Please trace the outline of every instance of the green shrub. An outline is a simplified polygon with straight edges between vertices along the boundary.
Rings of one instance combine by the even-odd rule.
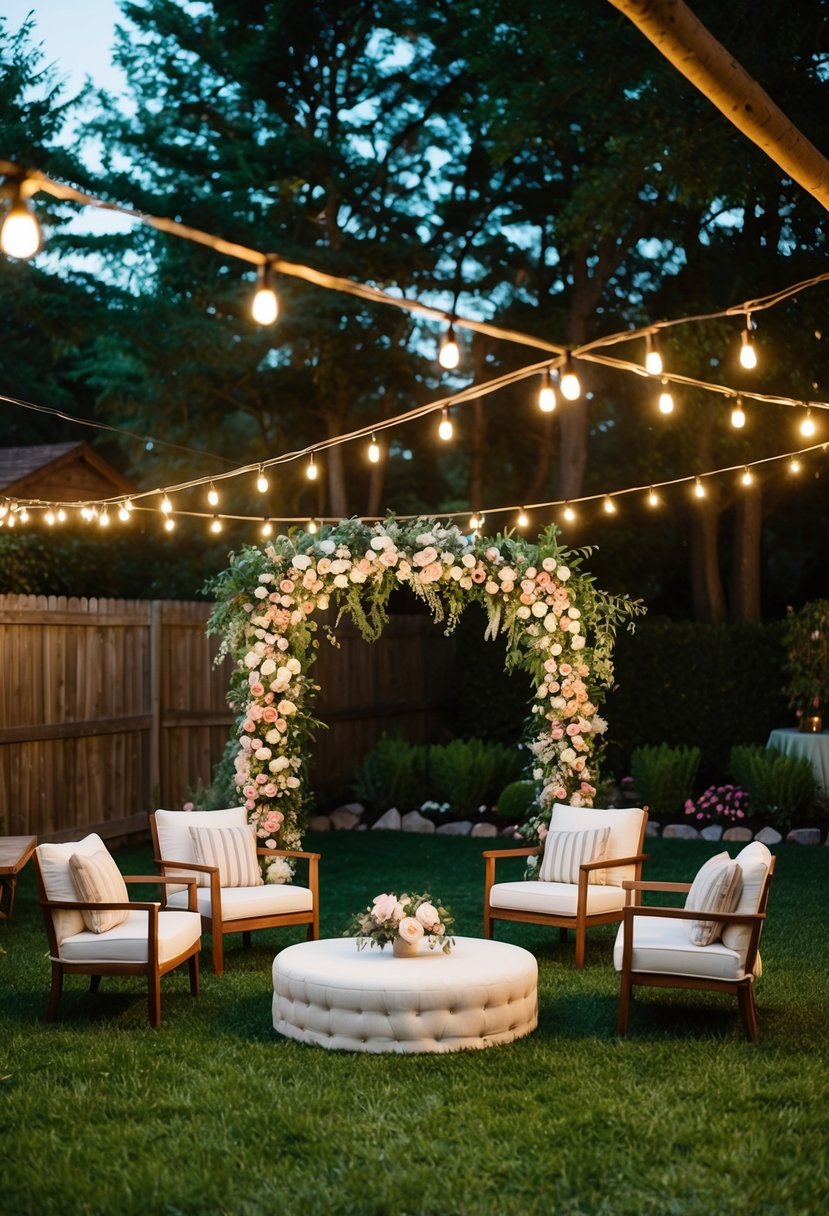
[[[749,810],[752,817],[766,820],[780,830],[787,831],[793,823],[809,818],[814,814],[817,791],[816,781],[811,763],[807,758],[784,755],[776,750],[755,746],[734,746],[730,756],[730,771],[733,779],[747,791],[749,798]]]
[[[635,749],[631,757],[631,772],[636,790],[644,805],[649,807],[651,815],[655,817],[682,817],[685,803],[691,796],[702,754],[698,747],[672,747],[664,743],[657,746],[647,746]]]
[[[383,810],[394,806],[404,813],[420,805],[428,795],[428,785],[426,781],[425,747],[411,744],[397,737],[389,737],[384,735],[364,758],[357,771],[354,787],[357,798],[366,805],[376,810]]]
[[[536,786],[534,782],[527,780],[519,780],[511,783],[504,788],[498,798],[496,806],[499,815],[507,822],[517,824],[522,822],[527,815],[535,799]]]

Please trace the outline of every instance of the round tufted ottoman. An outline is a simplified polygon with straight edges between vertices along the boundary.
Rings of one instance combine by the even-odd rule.
[[[332,1049],[372,1052],[442,1052],[482,1048],[510,1042],[529,1033],[537,1026],[537,962],[525,949],[497,941],[457,937],[451,954],[430,950],[423,942],[416,958],[395,959],[389,947],[358,950],[354,938],[322,939],[285,948],[273,961],[273,1025],[278,1032],[292,1039]]]

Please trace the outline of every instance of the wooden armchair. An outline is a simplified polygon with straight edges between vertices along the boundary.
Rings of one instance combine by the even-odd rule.
[[[165,884],[158,875],[120,875],[100,836],[92,834],[78,842],[39,845],[34,854],[37,883],[48,937],[52,976],[51,990],[45,1020],[50,1023],[56,1015],[66,974],[89,974],[91,992],[97,992],[103,975],[146,975],[148,987],[148,1014],[151,1027],[158,1028],[161,1016],[160,977],[187,962],[192,996],[199,994],[200,919],[196,911],[195,879],[187,879],[187,902],[182,910],[162,911],[159,902],[129,901],[126,884]],[[102,868],[111,880],[109,890],[100,890],[85,898],[80,898],[71,859],[79,856]]]
[[[634,985],[716,991],[736,995],[746,1035],[751,1042],[758,1039],[755,981],[763,971],[758,950],[776,860],[765,846],[755,840],[737,856],[736,861],[742,872],[739,900],[732,912],[686,907],[642,906],[640,902],[627,904],[614,949],[614,965],[620,973],[619,1035],[627,1034],[632,993]],[[691,893],[692,883],[626,881],[624,885],[629,898],[639,901],[645,892]],[[689,931],[692,924],[718,924],[716,939],[704,945],[695,944]]]
[[[258,858],[279,858],[303,860],[308,865],[308,886],[291,883],[263,883],[258,870],[246,882],[244,866],[234,874],[232,866],[211,865],[197,861],[191,829],[217,831],[250,827],[244,807],[201,812],[158,810],[150,817],[156,864],[167,878],[196,874],[198,907],[203,931],[212,935],[212,957],[214,974],[222,975],[224,959],[223,938],[225,934],[242,932],[244,946],[249,946],[251,930],[307,924],[307,937],[312,940],[319,937],[319,893],[318,866],[320,854],[295,850],[251,848]],[[177,891],[168,895],[168,907],[181,907],[186,893]]]
[[[575,930],[575,965],[580,968],[585,964],[586,932],[589,927],[622,921],[625,902],[623,880],[640,880],[642,863],[647,859],[642,850],[648,811],[637,808],[608,809],[580,808],[555,803],[545,844],[532,848],[485,850],[484,937],[493,937],[494,920],[527,922],[559,927],[562,939],[566,941],[568,928]],[[600,857],[575,863],[570,874],[553,866],[545,871],[545,860],[562,842],[570,852],[579,846],[578,838],[605,830],[609,831]],[[496,862],[511,858],[525,858],[539,856],[541,878],[524,881],[496,883]],[[561,875],[569,881],[555,881],[542,877],[547,872]]]

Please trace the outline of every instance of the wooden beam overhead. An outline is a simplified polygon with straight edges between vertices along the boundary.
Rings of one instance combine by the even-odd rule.
[[[610,0],[611,4],[628,17],[674,67],[790,177],[829,210],[829,161],[796,127],[749,74],[697,19],[682,0]]]

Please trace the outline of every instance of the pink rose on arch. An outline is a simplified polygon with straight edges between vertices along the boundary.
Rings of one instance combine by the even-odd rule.
[[[263,685],[258,680],[250,683],[250,691],[253,696],[260,696],[264,695],[265,690]]]
[[[264,722],[269,723],[275,722],[278,716],[277,710],[269,703],[261,712],[261,716]],[[273,694],[267,694],[272,697],[273,697]]]
[[[276,729],[281,732],[285,732],[287,729],[287,721],[282,718],[277,718],[274,724]]]
[[[256,785],[262,785],[267,784],[268,780],[267,776],[263,773],[258,773],[254,780]]]
[[[421,923],[415,917],[405,917],[400,921],[398,929],[399,936],[405,941],[415,943],[424,937],[424,929]]]
[[[263,792],[265,796],[270,797],[276,796],[277,791],[277,787],[273,782],[269,782],[268,784],[264,786]]]
[[[559,787],[555,792],[555,798],[560,801],[566,798],[567,794],[565,789],[563,787]]]
[[[248,718],[242,723],[242,730],[248,734],[252,734],[256,729],[255,723],[252,719]]]
[[[251,704],[248,709],[248,718],[255,722],[258,721],[262,718],[263,712],[262,707],[257,704]]]
[[[536,584],[540,587],[545,587],[549,586],[552,580],[551,580],[550,574],[543,570],[536,575]]]
[[[538,830],[538,836],[540,841],[544,841],[548,834],[548,829],[545,825],[541,825]]]
[[[255,751],[263,746],[262,740],[255,736],[250,739],[250,745],[251,749]]]
[[[283,579],[280,583],[280,590],[287,595],[294,591],[295,585],[291,579]]]
[[[253,800],[247,799],[244,804],[246,811],[254,811],[256,803]]]
[[[243,791],[245,798],[249,800],[254,799],[258,796],[258,791],[255,785],[250,784],[244,787]]]
[[[485,581],[487,576],[485,571],[481,566],[477,566],[472,572],[471,576],[473,583],[480,584]]]
[[[568,736],[574,736],[580,734],[580,727],[578,723],[570,723],[566,728],[566,732]]]

